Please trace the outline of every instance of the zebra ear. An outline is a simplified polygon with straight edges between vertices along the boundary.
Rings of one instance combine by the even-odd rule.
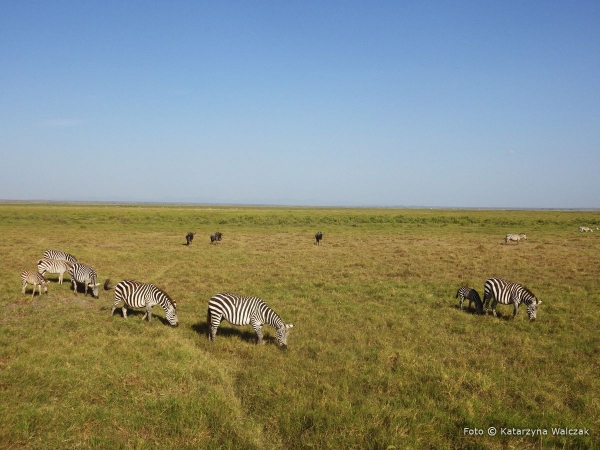
[[[292,324],[286,324],[286,328],[289,328],[287,329],[292,328],[295,326]]]
[[[542,303],[541,299],[540,301],[539,299],[537,303],[538,305]]]

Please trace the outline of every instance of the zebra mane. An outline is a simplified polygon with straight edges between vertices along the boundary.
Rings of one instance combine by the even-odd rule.
[[[175,302],[165,290],[161,287],[154,284],[152,284],[156,289],[160,291],[173,306],[175,308],[176,308],[176,304]]]
[[[530,289],[524,286],[522,286],[524,292],[533,298],[536,299],[536,303],[537,302],[537,298],[532,292]]]

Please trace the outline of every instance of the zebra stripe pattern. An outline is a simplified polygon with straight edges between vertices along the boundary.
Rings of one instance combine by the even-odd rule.
[[[593,232],[593,229],[589,227],[585,226],[580,226],[579,229],[580,232]]]
[[[513,317],[517,315],[519,306],[523,302],[527,307],[527,313],[530,321],[534,321],[536,318],[538,307],[542,302],[537,300],[533,293],[528,289],[519,284],[506,281],[499,278],[491,278],[486,281],[484,287],[484,301],[487,315],[489,302],[493,297],[492,308],[493,314],[496,318],[496,305],[499,303],[505,305],[513,304],[514,308],[513,313]]]
[[[521,239],[526,240],[527,240],[527,238],[526,234],[507,234],[505,238],[505,244],[507,244],[510,242],[517,242],[517,245]]]
[[[164,309],[167,320],[171,326],[178,327],[178,320],[175,301],[170,298],[169,295],[154,285],[149,283],[144,283],[133,280],[124,280],[120,282],[114,287],[110,287],[110,281],[108,278],[103,285],[105,290],[115,289],[115,300],[111,312],[111,317],[119,303],[123,302],[122,310],[124,318],[127,318],[127,308],[146,308],[146,312],[142,318],[142,320],[147,318],[150,323],[152,315],[151,311],[153,306],[158,304]]]
[[[43,276],[46,272],[50,274],[59,274],[59,284],[63,284],[63,277],[65,272],[67,272],[72,265],[72,263],[63,260],[47,259],[46,258],[37,261],[38,272]]]
[[[98,290],[99,283],[97,283],[97,272],[91,267],[81,263],[74,263],[68,271],[69,275],[70,275],[75,295],[77,294],[78,287],[78,283],[84,284],[84,292],[87,296],[88,287],[91,288],[92,292],[94,298],[98,298]]]
[[[479,295],[477,291],[468,287],[464,286],[459,288],[456,295],[456,299],[460,297],[460,301],[459,305],[461,310],[463,309],[463,304],[464,300],[469,300],[469,310],[473,302],[474,302],[476,306],[476,310],[479,314],[483,314],[483,304]]]
[[[224,319],[234,326],[252,325],[256,334],[258,345],[263,344],[263,334],[261,329],[263,324],[268,324],[276,330],[275,339],[277,344],[280,349],[286,349],[288,336],[293,324],[285,324],[278,314],[274,311],[261,299],[257,297],[247,297],[226,293],[221,293],[213,296],[209,301],[207,314],[208,336],[209,340],[214,341],[218,327],[222,319]]]
[[[46,259],[51,259],[67,261],[74,264],[78,262],[78,260],[72,255],[68,253],[56,250],[46,250],[44,253],[43,258]]]
[[[25,295],[27,285],[29,284],[33,285],[32,298],[33,299],[37,287],[39,286],[39,295],[41,296],[43,288],[45,294],[49,293],[48,292],[48,283],[43,276],[39,273],[26,270],[21,273],[22,289],[22,294]]]

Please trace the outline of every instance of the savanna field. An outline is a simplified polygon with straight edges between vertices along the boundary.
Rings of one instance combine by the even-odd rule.
[[[487,449],[600,449],[600,230],[600,211],[537,211],[287,208],[130,205],[32,204],[0,203],[0,448],[247,449],[389,449]],[[99,299],[72,292],[68,274],[61,286],[52,274],[48,295],[21,295],[21,271],[33,270],[47,248],[67,251],[98,272],[100,282],[133,279],[158,285],[176,301],[180,327],[170,328],[160,307],[154,306],[152,322],[141,321],[144,310],[129,310],[127,321],[119,308],[111,318],[114,291],[101,290]],[[262,298],[287,323],[294,323],[285,352],[275,346],[273,328],[264,325],[265,346],[255,345],[253,328],[220,324],[215,343],[207,341],[206,313],[209,297],[223,291]],[[499,318],[458,309],[457,289],[466,284],[483,295],[484,281],[493,276],[524,284],[542,301],[535,323],[528,321],[524,306],[513,320],[511,306],[498,305]],[[526,233],[528,239],[517,244],[504,244],[506,233]],[[223,232],[222,242],[210,244],[210,233]],[[554,435],[567,428],[590,435]],[[196,232],[192,245],[183,245],[188,231]],[[314,234],[323,231],[322,245],[315,245]],[[579,233],[579,225],[591,226],[595,232]],[[530,428],[535,436],[522,435]]]

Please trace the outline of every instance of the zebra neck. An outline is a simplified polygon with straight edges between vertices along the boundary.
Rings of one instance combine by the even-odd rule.
[[[278,329],[284,326],[284,322],[272,309],[265,314],[265,323],[269,324],[271,326],[276,329]]]

